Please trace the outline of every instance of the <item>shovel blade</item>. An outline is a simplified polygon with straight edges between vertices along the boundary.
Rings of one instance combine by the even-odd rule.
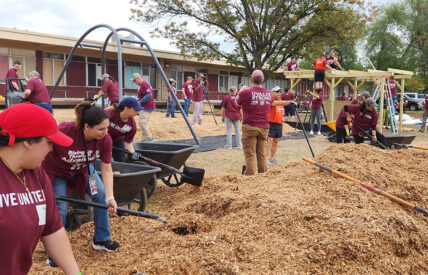
[[[192,167],[185,166],[183,170],[183,173],[181,177],[181,180],[186,183],[196,186],[201,186],[204,177],[205,171],[204,169]]]

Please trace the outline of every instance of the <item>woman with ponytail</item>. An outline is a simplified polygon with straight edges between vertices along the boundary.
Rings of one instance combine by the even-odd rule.
[[[94,202],[100,203],[112,206],[108,211],[111,212],[116,212],[117,206],[113,193],[113,174],[111,165],[112,143],[112,139],[107,133],[109,125],[109,115],[102,109],[95,106],[91,106],[91,102],[82,102],[75,107],[76,122],[64,122],[59,125],[59,130],[66,135],[73,139],[73,143],[67,147],[53,146],[53,150],[48,154],[43,163],[43,167],[53,183],[53,187],[56,195],[61,196],[67,196],[69,193],[79,197],[84,197],[85,192],[91,197]],[[94,210],[94,225],[95,229],[92,246],[95,249],[111,252],[117,249],[120,245],[116,242],[110,240],[110,236],[109,223],[107,210],[96,208]],[[57,201],[58,210],[64,226],[66,222],[67,208],[67,203],[62,201]],[[102,182],[98,175],[94,170],[92,163],[100,157],[101,162]]]

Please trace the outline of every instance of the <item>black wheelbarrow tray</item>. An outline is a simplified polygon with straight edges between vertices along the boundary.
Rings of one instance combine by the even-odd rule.
[[[147,203],[147,196],[145,187],[149,181],[153,178],[155,174],[161,172],[161,168],[146,165],[142,165],[129,163],[117,162],[112,161],[113,179],[113,188],[114,196],[118,206],[126,205],[130,206],[134,199],[139,198],[139,206],[138,211],[144,211]],[[101,177],[101,161],[97,160],[94,164],[94,168]]]
[[[198,146],[194,145],[171,143],[166,142],[162,143],[133,142],[133,145],[135,150],[143,156],[179,169],[184,166],[184,173],[185,171],[193,168],[185,166],[185,162]],[[178,187],[184,183],[180,175],[169,169],[161,168],[161,171],[156,173],[156,178],[149,183],[147,187],[147,194],[149,198],[156,186],[156,179],[161,179],[167,186],[174,187]],[[153,164],[133,160],[127,155],[127,162],[152,165]]]

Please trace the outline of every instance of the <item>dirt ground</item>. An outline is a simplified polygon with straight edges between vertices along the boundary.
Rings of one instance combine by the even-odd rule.
[[[160,222],[136,217],[112,217],[110,222],[113,241],[117,240],[121,245],[118,251],[111,253],[95,251],[90,247],[93,231],[93,223],[87,223],[70,235],[73,251],[83,274],[315,274],[366,274],[370,273],[397,274],[428,274],[428,217],[371,192],[359,185],[337,177],[301,160],[301,156],[312,157],[304,139],[280,141],[276,158],[282,165],[270,166],[268,173],[246,177],[239,175],[244,162],[242,150],[219,149],[214,151],[193,154],[186,164],[207,169],[203,186],[199,188],[187,185],[176,188],[167,187],[159,182],[154,195],[149,199],[146,211],[163,216],[177,229],[186,235],[175,234]],[[428,151],[410,149],[406,150],[382,150],[366,145],[336,145],[327,141],[322,135],[310,139],[317,161],[426,209],[428,205],[426,190],[428,183]],[[168,119],[164,117],[165,113],[154,113],[149,124],[157,140],[191,138],[182,118]],[[60,274],[59,270],[46,267],[43,247],[39,244],[36,250],[31,274]],[[221,122],[216,126],[212,117],[205,115],[204,125],[195,128],[199,136],[225,134],[225,126]],[[55,110],[56,117],[61,122],[72,118],[72,110]],[[419,134],[412,144],[428,147],[428,134]],[[286,132],[295,130],[286,127]]]

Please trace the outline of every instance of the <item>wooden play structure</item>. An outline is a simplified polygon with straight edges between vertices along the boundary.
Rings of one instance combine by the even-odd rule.
[[[325,81],[329,89],[328,98],[325,105],[327,117],[330,121],[335,120],[340,110],[344,104],[349,104],[349,102],[343,101],[341,105],[337,102],[334,90],[342,82],[347,84],[352,90],[354,98],[357,98],[357,92],[366,82],[370,81],[374,82],[380,91],[380,108],[378,124],[382,125],[384,117],[383,118],[385,86],[385,78],[394,75],[394,77],[397,82],[397,86],[400,90],[400,95],[399,130],[402,130],[403,101],[405,85],[405,79],[411,78],[414,72],[389,68],[387,71],[374,70],[360,71],[355,70],[341,71],[338,70],[334,71],[326,70]],[[294,89],[299,82],[303,79],[314,81],[314,70],[303,70],[299,71],[284,71],[285,78],[290,80],[290,89]],[[380,127],[380,131],[382,131],[382,127]]]

